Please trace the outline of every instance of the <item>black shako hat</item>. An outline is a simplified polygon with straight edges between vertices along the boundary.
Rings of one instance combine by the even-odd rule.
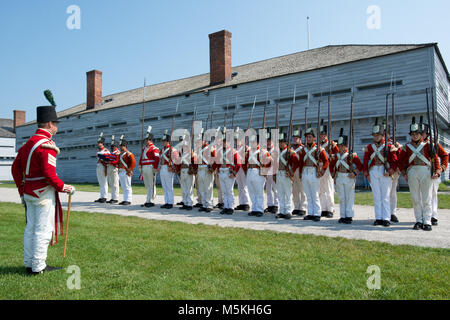
[[[39,123],[58,122],[58,119],[56,111],[56,106],[38,106],[36,110],[37,114],[37,123]]]

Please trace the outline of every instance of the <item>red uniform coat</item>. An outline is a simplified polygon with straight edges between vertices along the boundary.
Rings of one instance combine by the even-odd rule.
[[[229,152],[233,152],[233,163],[231,164],[226,162],[226,161],[224,158],[222,164],[218,163],[214,163],[213,166],[213,170],[217,170],[221,168],[230,168],[230,173],[234,175],[236,175],[239,170],[240,170],[241,166],[241,161],[239,156],[237,152],[234,149]],[[222,154],[222,157],[224,157],[224,154]]]
[[[363,171],[363,164],[355,152],[351,155],[350,153],[344,161],[349,167],[350,170],[346,169],[341,163],[338,168],[336,167],[338,160],[337,154],[333,154],[331,158],[330,165],[330,172],[334,178],[337,172],[344,172],[349,173],[354,172],[354,167],[359,172]]]
[[[151,143],[149,147],[144,147],[141,153],[139,164],[141,166],[149,165],[153,165],[153,168],[157,169],[159,164],[159,157],[160,159],[159,152],[159,148],[155,147],[153,143]]]
[[[59,150],[51,139],[52,137],[51,133],[44,129],[38,129],[35,133],[18,151],[17,156],[12,165],[12,173],[14,180],[19,192],[20,196],[26,194],[37,198],[51,186],[58,192],[62,192],[64,187],[64,182],[57,177],[56,170],[56,158],[59,153]],[[36,147],[31,156],[29,163],[29,168],[27,174],[27,165],[29,156],[33,148],[38,142],[43,142],[40,146]]]
[[[289,171],[292,176],[299,167],[299,160],[296,152],[291,149],[292,150],[287,151],[283,156],[286,161],[289,168]],[[280,170],[285,170],[286,166],[283,164],[281,159],[279,159],[278,168]],[[284,150],[287,150],[287,146],[282,150],[280,150],[280,157]]]
[[[245,171],[246,173],[250,167],[258,166],[260,168],[270,168],[271,164],[272,158],[267,150],[262,150],[258,144],[257,149],[261,151],[259,152],[258,152],[254,158],[259,162],[259,166],[257,163],[249,163],[250,161],[250,153],[254,153],[255,152],[250,149],[252,148],[247,148],[246,152]],[[264,151],[266,158],[265,162],[266,160],[269,163],[263,164],[261,161],[260,153]],[[254,160],[251,161],[254,162]]]
[[[401,157],[399,161],[399,170],[405,175],[408,168],[415,165],[424,165],[424,162],[416,156],[412,162],[408,162],[410,158],[413,153],[411,149],[407,146],[410,144],[415,148],[419,148],[420,142],[416,146],[412,141],[402,147]],[[431,158],[430,144],[427,142],[422,149],[421,152],[427,160],[431,162]],[[434,167],[436,171],[440,169],[438,154],[435,154],[434,159]]]
[[[364,158],[363,169],[365,177],[369,176],[369,172],[371,168],[375,165],[382,164],[381,160],[376,156],[375,156],[371,162],[370,159],[374,151],[371,143],[363,150],[365,151]],[[397,169],[397,160],[398,162],[397,153],[398,149],[392,145],[388,143],[388,148],[389,152],[387,154],[387,161],[392,172],[391,173],[395,172]],[[384,138],[378,146],[379,147],[384,146]],[[380,152],[383,157],[384,155],[384,147]]]
[[[328,139],[325,139],[325,140],[321,142],[321,148],[324,149],[327,156],[330,160],[332,155],[339,153],[339,148],[338,148],[336,143],[332,141],[331,143],[331,147],[328,143]],[[329,150],[331,149],[331,155],[329,151]]]
[[[445,172],[447,170],[449,159],[449,155],[443,148],[439,143],[438,145],[437,152],[440,159],[440,165],[442,172]]]
[[[309,166],[309,162],[312,160],[306,158],[306,153],[305,148],[308,148],[309,151],[318,145],[315,142],[311,145],[305,145],[303,149],[300,151],[299,156],[299,164],[300,176],[302,173],[302,171],[305,166]],[[317,149],[312,153],[312,157],[315,159],[319,158],[319,162],[322,162],[322,170],[324,171],[328,168],[329,164],[329,161],[324,150],[321,150],[320,153]]]

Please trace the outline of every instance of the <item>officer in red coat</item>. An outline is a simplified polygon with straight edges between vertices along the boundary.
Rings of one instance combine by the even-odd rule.
[[[37,108],[37,120],[38,128],[34,135],[20,148],[12,166],[12,174],[23,203],[26,208],[26,226],[24,236],[24,263],[28,274],[36,274],[61,269],[46,265],[48,246],[53,237],[52,245],[57,241],[57,234],[62,225],[62,212],[59,200],[58,193],[63,192],[71,194],[75,193],[75,188],[59,179],[56,173],[56,158],[60,151],[52,140],[52,136],[56,134],[58,129],[58,121],[55,106],[42,106]]]

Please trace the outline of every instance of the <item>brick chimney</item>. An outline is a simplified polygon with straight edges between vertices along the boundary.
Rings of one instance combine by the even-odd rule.
[[[14,116],[13,123],[13,128],[15,134],[16,132],[16,127],[23,125],[26,121],[26,113],[25,111],[15,110],[13,112]]]
[[[232,79],[231,58],[231,41],[232,33],[226,30],[223,30],[209,35],[210,43],[210,85],[215,85],[224,83]]]
[[[102,102],[102,72],[98,70],[93,70],[86,73],[87,81],[87,91],[86,110],[93,109]]]

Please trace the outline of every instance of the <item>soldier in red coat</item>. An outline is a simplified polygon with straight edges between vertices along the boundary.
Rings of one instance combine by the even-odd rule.
[[[220,160],[214,163],[213,166],[214,171],[218,172],[218,175],[220,182],[221,187],[224,194],[224,208],[219,214],[223,214],[232,215],[234,212],[234,195],[233,191],[237,173],[241,167],[241,161],[239,156],[235,149],[228,143],[227,144],[226,139],[227,133],[226,129],[224,127],[222,148],[218,149]]]
[[[378,118],[372,129],[372,135],[374,140],[373,144],[369,144],[364,150],[365,151],[363,169],[364,173],[371,185],[374,200],[375,218],[374,226],[381,225],[386,227],[390,226],[391,215],[390,204],[390,196],[393,180],[393,175],[397,167],[397,151],[395,147],[390,144],[386,143],[384,136],[385,132],[384,126],[378,124]]]
[[[432,182],[432,215],[431,222],[433,226],[438,226],[438,198],[437,194],[441,180],[439,179],[434,179]],[[449,154],[445,151],[439,142],[436,147],[438,156],[440,161],[441,173],[445,173],[447,169],[449,160]],[[429,142],[429,126],[421,121],[422,137],[425,142]]]
[[[298,158],[296,152],[288,147],[288,139],[284,133],[279,133],[279,151],[273,154],[278,158],[278,167],[276,171],[276,184],[278,197],[280,208],[280,212],[276,216],[277,219],[291,219],[292,217],[291,211],[292,199],[292,190],[294,175],[298,167]]]
[[[319,147],[315,142],[316,137],[313,129],[309,127],[305,133],[306,143],[300,152],[299,157],[299,165],[300,179],[303,179],[303,185],[307,197],[308,207],[308,215],[303,219],[308,220],[312,220],[316,222],[320,221],[321,217],[321,207],[319,195],[320,189],[320,179],[324,174],[329,165],[329,161],[324,150]]]
[[[22,200],[26,208],[26,226],[24,236],[24,262],[27,273],[34,274],[61,269],[46,265],[48,246],[53,236],[52,244],[57,242],[57,234],[62,225],[62,211],[57,192],[63,192],[72,194],[76,191],[73,186],[65,184],[56,174],[56,158],[60,151],[52,140],[52,136],[56,134],[58,129],[58,121],[55,106],[37,107],[37,118],[38,128],[34,135],[20,148],[12,166],[12,174]]]
[[[356,181],[356,176],[363,170],[363,165],[356,153],[349,153],[348,146],[348,136],[343,136],[343,127],[341,129],[337,144],[340,152],[332,155],[330,166],[330,171],[335,183],[340,205],[340,216],[339,223],[350,224],[353,222],[354,212],[355,185]]]
[[[155,176],[158,171],[159,161],[160,157],[159,150],[153,143],[153,134],[151,134],[151,126],[148,127],[147,133],[144,139],[144,147],[143,147],[139,162],[139,170],[144,181],[144,184],[147,192],[147,196],[146,201],[141,207],[153,207],[154,205],[153,201],[155,196]]]
[[[440,168],[437,153],[432,157],[430,144],[423,141],[419,124],[415,122],[414,116],[410,129],[411,142],[403,146],[399,163],[400,169],[408,183],[410,189],[410,193],[413,204],[416,223],[413,229],[416,230],[422,229],[425,231],[432,231],[431,220],[432,215],[431,210],[431,198],[432,180],[440,178]],[[431,177],[431,167],[434,166],[434,175]]]
[[[334,214],[334,195],[335,191],[333,179],[332,179],[329,168],[328,168],[320,179],[320,191],[319,195],[321,206],[321,217],[332,218]],[[323,149],[328,159],[330,159],[332,155],[336,154],[340,151],[334,141],[328,141],[328,126],[323,124],[323,118],[321,123],[320,130],[319,141],[321,149]]]

